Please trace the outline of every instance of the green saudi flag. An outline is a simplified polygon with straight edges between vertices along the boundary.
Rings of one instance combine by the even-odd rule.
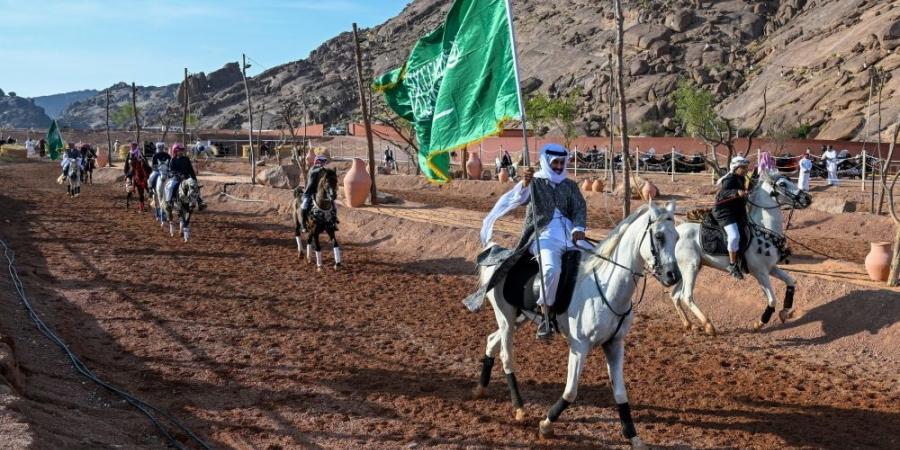
[[[47,133],[46,140],[47,151],[51,160],[57,160],[59,156],[64,148],[64,142],[56,121],[54,119]]]
[[[445,23],[417,42],[404,66],[382,75],[375,80],[375,89],[383,93],[387,104],[400,116],[414,124],[419,149],[418,161],[428,179],[441,184],[450,180],[450,152],[461,148],[470,143],[501,132],[504,121],[521,118],[508,18],[505,0],[456,0],[449,12]]]

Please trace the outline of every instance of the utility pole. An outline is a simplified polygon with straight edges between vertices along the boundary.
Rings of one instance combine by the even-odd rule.
[[[257,131],[257,142],[260,148],[260,156],[262,156],[262,152],[263,142],[261,132],[262,132],[264,113],[265,115],[265,105],[263,102],[261,109],[259,117],[259,125]]]
[[[135,124],[136,130],[136,142],[142,154],[143,154],[143,145],[141,141],[140,134],[140,127],[138,111],[136,104],[136,86],[134,82],[132,84],[132,100],[133,116]]]
[[[183,145],[187,146],[187,131],[188,109],[189,88],[188,81],[188,70],[186,67],[184,70],[184,79],[182,87],[182,95],[183,97],[182,102],[183,106],[182,129],[182,141]]]
[[[367,99],[364,78],[363,80],[361,51],[357,27],[357,23],[352,24],[355,51],[360,103],[366,132],[369,162],[369,170],[372,181],[370,193],[370,205],[377,205],[376,173],[375,168],[374,146],[367,104]]]
[[[253,145],[253,119],[252,106],[248,82],[246,75],[246,69],[250,67],[246,62],[246,55],[242,53],[242,77],[245,90],[248,111],[249,125],[249,160],[251,168],[251,184],[256,184],[256,160]]]
[[[107,167],[113,167],[112,158],[113,153],[112,150],[112,143],[110,129],[110,92],[108,88],[106,91],[106,132],[108,143],[108,156]]]
[[[619,107],[619,118],[622,148],[623,164],[624,168],[623,173],[623,192],[624,196],[623,209],[623,217],[630,216],[631,189],[630,176],[630,156],[624,86],[623,53],[623,24],[624,20],[621,3],[621,0],[614,0],[615,10],[615,16],[617,32],[616,44],[617,64],[616,70],[617,74],[616,82]]]

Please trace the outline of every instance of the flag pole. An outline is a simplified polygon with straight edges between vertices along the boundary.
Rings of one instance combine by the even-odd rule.
[[[526,113],[521,88],[515,33],[513,20],[511,0],[506,0],[506,6],[510,38],[512,56],[516,85],[516,90],[520,112],[524,144],[524,158],[523,162],[526,166],[530,166],[530,158],[528,146],[528,139],[526,121]],[[544,270],[539,239],[540,235],[533,201],[534,197],[533,178],[528,187],[531,204],[531,215],[533,235],[536,248],[540,277],[541,296],[546,302],[547,298],[546,289],[544,281]],[[550,319],[547,317],[549,310],[549,306],[542,305],[542,311],[546,321]]]
[[[512,57],[514,68],[514,72],[517,90],[516,91],[520,111],[524,142],[524,165],[530,166],[530,160],[527,131],[525,106],[521,90],[520,73],[517,52],[515,33],[513,20],[511,0],[506,0],[506,7],[510,37]]]

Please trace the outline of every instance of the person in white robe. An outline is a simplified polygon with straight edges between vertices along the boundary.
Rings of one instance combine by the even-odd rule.
[[[798,184],[799,188],[806,192],[810,191],[809,190],[810,180],[811,171],[813,166],[809,148],[806,152],[802,158],[799,162],[799,173]]]

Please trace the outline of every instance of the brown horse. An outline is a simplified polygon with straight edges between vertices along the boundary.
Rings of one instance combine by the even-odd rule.
[[[312,263],[313,244],[315,254],[317,270],[323,271],[321,248],[319,236],[323,232],[327,233],[332,243],[335,261],[334,266],[336,270],[342,265],[341,249],[335,235],[338,223],[335,200],[337,196],[337,175],[334,169],[323,168],[317,184],[316,196],[311,200],[312,204],[306,225],[308,231],[304,246],[302,237],[301,216],[302,192],[300,188],[295,189],[295,198],[293,204],[293,212],[295,227],[295,239],[297,244],[298,256],[302,258],[305,248],[307,261]]]
[[[130,209],[130,203],[135,192],[139,194],[140,208],[140,212],[145,212],[145,197],[144,193],[147,191],[150,168],[145,159],[131,155],[126,161],[125,167],[126,183],[126,209]]]

